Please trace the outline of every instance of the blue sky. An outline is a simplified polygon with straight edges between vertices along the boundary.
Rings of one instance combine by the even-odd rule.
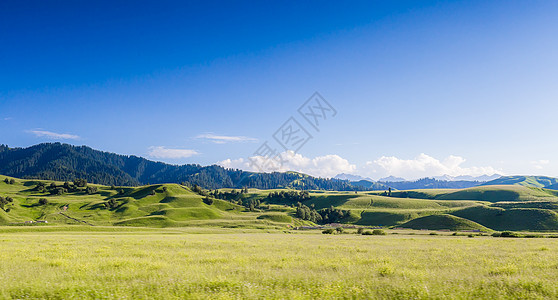
[[[357,1],[346,3],[320,1],[266,2],[153,1],[5,1],[0,3],[0,143],[21,148],[42,142],[59,141],[124,154],[132,154],[175,164],[189,163],[214,164],[249,169],[248,160],[265,141],[278,147],[271,135],[291,116],[300,118],[296,110],[317,90],[338,112],[320,125],[319,131],[308,128],[313,137],[296,154],[284,153],[284,168],[327,177],[343,172],[378,178],[389,175],[411,178],[440,175],[477,175],[496,172],[504,174],[534,174],[558,176],[557,148],[555,112],[558,108],[558,4],[547,1]]]

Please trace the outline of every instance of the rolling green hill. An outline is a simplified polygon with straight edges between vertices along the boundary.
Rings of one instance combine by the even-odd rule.
[[[558,183],[558,178],[549,177],[543,176],[505,176],[494,180],[483,183],[482,185],[517,185],[533,187],[544,188],[550,188],[550,186],[555,186],[554,189]]]
[[[438,215],[431,215],[423,217],[416,218],[399,226],[404,228],[419,229],[441,230],[445,229],[454,231],[459,230],[478,230],[487,231],[488,228],[467,219],[462,218],[451,215],[445,214]]]
[[[64,224],[72,224],[135,226],[160,227],[185,226],[211,226],[265,228],[284,228],[286,224],[294,224],[290,214],[293,209],[286,206],[280,217],[258,211],[250,211],[243,206],[214,198],[212,205],[205,204],[202,196],[181,185],[175,184],[162,184],[137,187],[112,187],[90,184],[86,186],[98,189],[92,194],[86,193],[85,188],[74,187],[61,195],[52,195],[48,190],[39,191],[36,186],[42,182],[48,187],[53,183],[59,187],[64,186],[63,182],[32,180],[23,180],[10,177],[0,176],[0,196],[7,200],[3,201],[3,209],[0,209],[0,225],[22,225],[26,222],[39,221],[36,225]],[[6,178],[14,183],[3,182]]]
[[[486,230],[558,231],[558,191],[518,185],[482,186],[459,190],[451,189],[396,191],[389,196],[381,192],[314,191],[304,192],[288,189],[261,190],[257,189],[241,190],[223,189],[211,191],[177,184],[160,184],[135,187],[113,187],[91,184],[86,187],[57,181],[29,180],[0,176],[0,194],[2,206],[0,210],[0,225],[24,225],[33,220],[33,225],[42,226],[65,224],[75,224],[97,226],[127,226],[160,227],[210,226],[236,228],[285,228],[289,225],[293,226],[334,223],[344,223],[365,226],[407,227],[415,229]]]

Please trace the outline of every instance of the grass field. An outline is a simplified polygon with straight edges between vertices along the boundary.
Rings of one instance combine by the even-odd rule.
[[[533,299],[558,298],[558,239],[513,239],[486,237],[443,236],[392,234],[385,236],[365,236],[353,234],[323,235],[318,232],[288,233],[273,230],[186,228],[159,229],[73,226],[69,227],[0,227],[0,279],[3,283],[0,298],[35,299],[39,298],[56,299],[84,298],[95,299],[132,299],[147,298],[170,299],[236,299],[240,298],[261,299],[330,299],[334,298],[415,299],[447,298],[452,299],[493,299],[498,298]]]

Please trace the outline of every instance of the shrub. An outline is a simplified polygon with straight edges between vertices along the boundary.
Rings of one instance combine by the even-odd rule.
[[[428,235],[436,236],[439,234],[435,232],[432,232]]]
[[[468,237],[470,238],[474,238],[475,235],[471,234],[469,234]]]
[[[502,237],[517,238],[521,237],[522,236],[518,233],[509,231],[505,231],[503,232],[502,232],[500,236]]]
[[[15,184],[15,180],[13,179],[12,178],[9,182],[9,184]]]
[[[213,198],[208,197],[204,197],[203,200],[204,203],[208,205],[212,205],[214,202]]]
[[[44,205],[48,204],[48,200],[45,198],[40,198],[38,203],[40,204],[38,205]]]
[[[5,178],[4,181],[6,184],[9,184],[10,180],[7,178]]]
[[[365,230],[367,231],[363,231],[362,234],[363,235],[373,235],[373,232],[369,230]]]
[[[330,228],[328,229],[326,229],[322,231],[322,234],[332,234],[336,231],[334,229]]]
[[[164,187],[162,188],[163,192],[167,192],[168,188],[166,186],[162,186]]]
[[[124,190],[122,189],[120,189],[118,193],[121,195],[125,194],[124,193]]]
[[[341,227],[337,227],[336,229],[337,233],[341,234],[342,232],[343,234],[344,229]]]
[[[85,190],[87,194],[93,194],[97,192],[97,187],[93,186],[87,186]]]
[[[386,232],[384,230],[378,229],[374,229],[376,230],[373,230],[372,234],[375,235],[386,235]]]
[[[492,235],[492,237],[501,237],[501,233],[499,232],[494,232]]]
[[[155,190],[151,190],[149,194],[153,196],[154,194],[155,196],[156,192]]]
[[[357,234],[362,234],[364,230],[365,229],[361,227],[357,229]]]
[[[88,180],[79,178],[74,180],[74,185],[78,187],[86,187],[87,185],[87,181]]]

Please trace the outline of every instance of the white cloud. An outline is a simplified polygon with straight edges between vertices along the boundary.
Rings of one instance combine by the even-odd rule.
[[[463,157],[451,155],[444,159],[440,160],[422,153],[413,159],[403,159],[392,156],[383,156],[376,160],[367,162],[364,172],[369,174],[370,172],[376,175],[379,173],[383,176],[391,175],[408,179],[417,179],[419,178],[446,175],[455,176],[463,175],[478,176],[483,175],[502,174],[503,172],[490,166],[478,167],[462,167],[461,165],[466,161]]]
[[[290,171],[294,171],[319,177],[332,177],[340,173],[354,173],[356,170],[356,166],[349,163],[346,159],[334,154],[310,158],[291,151],[282,152],[276,160],[267,159],[262,156],[254,156],[247,159],[227,159],[216,163],[227,168],[235,168],[258,172],[271,172],[276,171],[281,172]]]
[[[188,149],[174,149],[168,148],[161,146],[153,146],[149,148],[148,154],[150,157],[159,158],[165,158],[174,159],[185,158],[200,154],[197,151]]]
[[[254,142],[259,141],[255,138],[254,138],[243,136],[233,136],[217,135],[210,133],[205,133],[207,134],[202,134],[195,137],[198,139],[206,139],[218,144],[222,144],[230,142]]]
[[[550,164],[550,161],[548,160],[534,160],[536,161],[531,161],[531,163],[535,169],[539,169],[537,170],[543,169],[546,165]]]
[[[36,135],[38,137],[46,137],[52,139],[80,139],[80,137],[79,136],[65,133],[57,133],[48,131],[40,130],[31,130],[27,132],[29,132]]]

